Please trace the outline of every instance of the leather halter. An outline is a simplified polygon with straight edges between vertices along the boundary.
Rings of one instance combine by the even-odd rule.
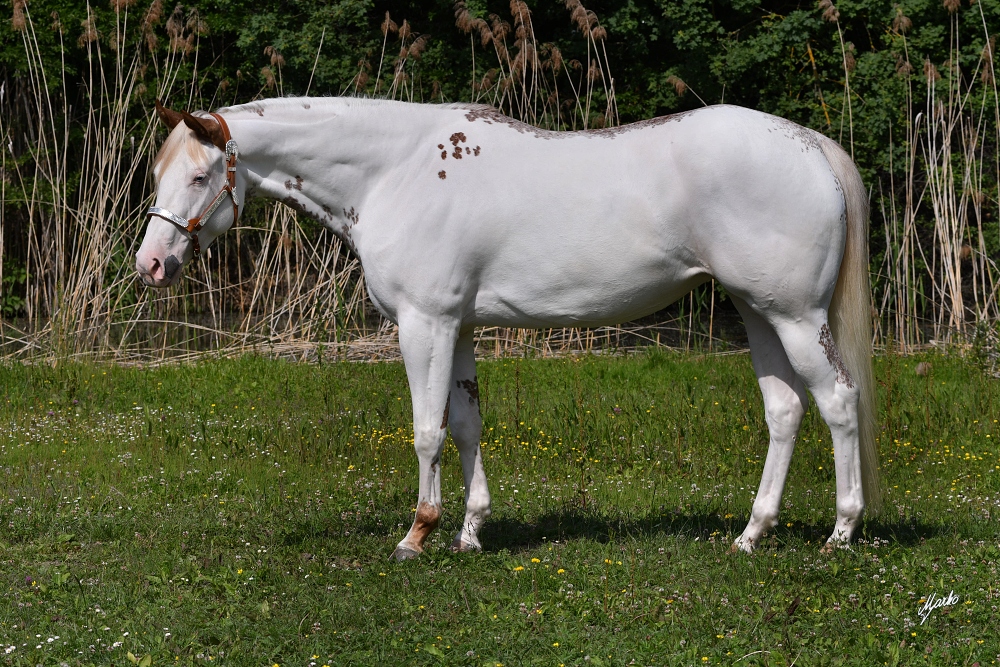
[[[235,188],[236,166],[239,151],[236,142],[232,139],[230,131],[226,122],[218,113],[209,114],[218,121],[221,127],[225,141],[226,173],[227,182],[203,211],[197,216],[187,220],[166,209],[154,206],[149,208],[147,212],[147,219],[152,216],[156,216],[171,222],[185,231],[188,235],[193,244],[193,251],[194,257],[200,255],[200,245],[198,233],[220,205],[227,195],[231,198],[233,207],[233,226],[237,222],[239,211],[239,200]]]

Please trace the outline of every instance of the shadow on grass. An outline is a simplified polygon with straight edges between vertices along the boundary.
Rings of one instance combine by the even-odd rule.
[[[542,514],[533,522],[505,517],[491,518],[483,527],[480,537],[485,551],[511,550],[516,551],[532,549],[555,540],[563,541],[586,540],[605,543],[633,538],[638,539],[677,537],[706,540],[713,536],[732,539],[741,534],[749,519],[748,515],[736,516],[726,519],[717,514],[691,513],[669,513],[635,520],[619,519],[581,510],[564,510]],[[865,523],[854,537],[870,541],[875,538],[906,547],[912,547],[928,540],[952,534],[972,539],[978,535],[966,534],[953,525],[898,521],[888,522],[876,518]],[[830,535],[834,525],[796,523],[789,527],[783,524],[770,533],[782,544],[789,542],[823,543]]]

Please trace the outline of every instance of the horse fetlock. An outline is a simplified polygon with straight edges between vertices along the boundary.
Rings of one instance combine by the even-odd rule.
[[[456,553],[465,552],[481,552],[482,548],[477,537],[473,534],[466,534],[465,529],[457,533],[450,547],[451,551]]]

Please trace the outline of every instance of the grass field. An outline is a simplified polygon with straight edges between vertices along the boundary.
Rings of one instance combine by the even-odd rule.
[[[779,528],[752,557],[727,551],[747,521],[768,443],[760,398],[747,355],[707,358],[652,353],[635,357],[492,361],[480,363],[485,458],[495,510],[482,533],[484,554],[454,554],[446,549],[463,515],[458,455],[449,441],[443,460],[444,522],[419,560],[396,564],[388,556],[411,522],[417,487],[408,392],[401,364],[300,365],[250,358],[144,370],[109,366],[0,367],[4,397],[0,432],[0,663],[15,665],[548,665],[988,665],[1000,661],[1000,522],[1000,385],[960,360],[943,356],[878,359],[886,509],[865,523],[853,548],[822,556],[819,549],[834,524],[834,483],[829,433],[812,407],[800,435]],[[953,593],[959,601],[933,611],[922,624],[921,599]],[[913,372],[921,359],[933,365],[926,377]]]

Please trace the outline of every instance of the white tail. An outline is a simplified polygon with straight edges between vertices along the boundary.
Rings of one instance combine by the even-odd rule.
[[[821,143],[822,149],[842,188],[847,212],[847,232],[845,250],[829,313],[829,320],[834,340],[851,375],[857,383],[860,390],[858,409],[858,429],[863,493],[867,512],[876,514],[881,508],[881,494],[876,435],[876,417],[877,413],[875,385],[872,363],[872,314],[868,247],[869,213],[868,197],[859,173],[851,157],[835,141],[825,138]]]

